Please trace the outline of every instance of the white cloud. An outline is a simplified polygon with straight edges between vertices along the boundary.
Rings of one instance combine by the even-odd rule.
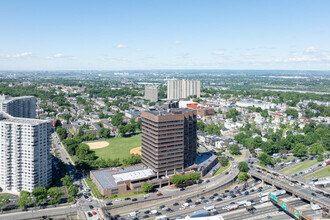
[[[119,44],[115,47],[120,48],[127,48],[128,46],[127,45]]]
[[[27,57],[32,56],[32,52],[23,52],[23,53],[11,55],[1,55],[0,53],[0,59],[7,59],[5,60],[10,59],[15,59]]]
[[[226,53],[222,50],[216,50],[212,52],[214,53],[212,54],[217,55],[223,55]]]
[[[55,54],[51,56],[45,57],[48,59],[65,59],[74,60],[78,58],[74,56],[68,56],[61,54],[63,53],[58,53],[56,54]]]
[[[182,44],[183,42],[179,40],[177,40],[176,39],[175,44]]]
[[[306,48],[304,52],[305,53],[307,53],[312,54],[317,52],[316,48],[312,46],[310,46]]]
[[[138,48],[137,47],[136,51],[139,52],[144,51],[142,49]]]

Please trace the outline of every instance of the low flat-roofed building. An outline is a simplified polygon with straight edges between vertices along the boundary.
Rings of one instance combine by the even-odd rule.
[[[116,195],[131,193],[138,191],[141,191],[142,185],[144,182],[148,182],[157,187],[168,186],[170,183],[170,177],[164,177],[160,178],[152,169],[147,168],[140,164],[141,165],[137,165],[125,167],[107,168],[98,170],[90,171],[90,176],[93,182],[103,196],[110,197]]]

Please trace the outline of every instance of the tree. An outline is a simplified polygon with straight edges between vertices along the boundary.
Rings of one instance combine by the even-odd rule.
[[[265,153],[261,153],[258,157],[259,160],[262,165],[267,165],[271,163],[272,161],[272,157]]]
[[[221,156],[223,157],[219,157],[219,161],[221,166],[224,167],[228,165],[229,163],[229,159],[227,157]]]
[[[33,196],[35,201],[38,206],[44,201],[47,199],[47,191],[45,187],[37,187],[35,188],[34,188],[32,192],[32,196]]]
[[[192,180],[196,183],[200,178],[200,174],[198,173],[192,173],[188,175],[190,180]]]
[[[98,134],[99,137],[102,138],[108,138],[110,135],[110,130],[107,128],[102,127],[99,131]]]
[[[114,126],[119,127],[117,126],[122,125],[123,121],[123,117],[122,114],[118,114],[120,113],[113,115],[111,118],[111,122]]]
[[[87,156],[89,153],[89,146],[85,144],[81,143],[80,145],[79,143],[78,149],[76,151],[76,156],[77,156],[79,160],[85,160]]]
[[[322,162],[324,159],[323,155],[322,154],[318,156],[317,160],[318,162]]]
[[[230,154],[235,155],[240,155],[241,154],[239,146],[236,144],[232,144],[234,145],[229,146],[229,149],[228,147]]]
[[[153,185],[150,183],[145,182],[145,183],[142,184],[142,188],[141,188],[143,192],[147,193],[146,192],[148,193],[153,190]]]
[[[62,183],[65,187],[67,187],[73,184],[72,181],[72,180],[69,175],[65,175],[64,177],[60,179]]]
[[[61,140],[62,140],[66,139],[67,135],[66,129],[61,127],[62,126],[58,126],[56,129],[56,133],[57,133],[60,139]]]
[[[318,143],[315,143],[311,145],[309,149],[310,153],[310,154],[317,155],[315,154],[320,154],[324,153],[324,149],[322,145]]]
[[[9,197],[10,199],[9,195],[0,195],[0,208],[2,213],[3,207],[4,205],[10,203]]]
[[[142,120],[140,119],[139,118],[136,124],[136,128],[140,130],[141,130]]]
[[[78,192],[78,188],[76,186],[72,185],[70,185],[68,189],[68,194],[71,199],[75,198]]]
[[[291,117],[297,118],[298,116],[298,111],[294,109],[290,108],[286,111],[287,115],[293,116]]]
[[[174,175],[173,175],[170,181],[172,184],[179,184],[184,182],[183,178],[180,176],[176,174]]]
[[[293,149],[291,150],[296,156],[301,157],[306,155],[308,151],[307,150],[306,145],[305,145],[301,143],[297,143]]]
[[[125,135],[127,131],[127,127],[123,125],[120,125],[118,128],[118,133],[123,135],[124,136]]]
[[[238,165],[238,168],[240,172],[248,172],[249,168],[248,169],[248,164],[247,163],[243,161],[244,162],[240,162]]]
[[[212,124],[208,126],[207,125],[206,130],[207,134],[213,134],[220,135],[221,131],[220,133],[220,127],[218,125]]]
[[[238,175],[238,180],[241,182],[245,182],[251,177],[245,172],[240,172],[239,177]]]
[[[200,131],[204,131],[206,126],[204,122],[200,121],[198,121],[197,124],[197,129]]]
[[[20,193],[20,194],[17,200],[17,206],[18,204],[19,208],[23,208],[24,209],[28,206],[32,204],[32,200],[30,196],[30,193],[26,191],[22,190]]]
[[[63,190],[59,187],[50,187],[52,188],[48,189],[47,194],[51,197],[51,201],[50,199],[49,204],[59,204],[61,200],[60,201],[60,197],[64,194]]]
[[[126,127],[126,131],[129,133],[135,133],[136,129],[136,128],[135,124],[128,124],[124,127]]]
[[[60,126],[62,126],[62,124],[60,120],[56,119],[55,126],[56,128]]]
[[[66,119],[67,124],[69,124],[69,120],[72,116],[69,114],[64,114],[61,116],[65,121]]]
[[[82,137],[84,134],[84,129],[81,127],[78,132],[77,135],[78,137]]]

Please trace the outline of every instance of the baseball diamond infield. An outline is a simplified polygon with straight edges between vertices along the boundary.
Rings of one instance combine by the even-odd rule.
[[[141,147],[137,147],[135,148],[134,148],[130,150],[130,154],[136,154],[141,155]]]
[[[110,144],[106,141],[101,141],[97,142],[87,143],[87,146],[88,144],[90,150],[103,148],[108,146]]]

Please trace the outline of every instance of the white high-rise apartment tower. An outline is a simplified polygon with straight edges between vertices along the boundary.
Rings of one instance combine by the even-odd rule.
[[[145,89],[145,96],[144,98],[151,101],[152,102],[157,102],[158,100],[158,90],[156,86],[146,86]]]
[[[51,127],[50,122],[43,120],[13,117],[6,113],[0,111],[0,191],[2,190],[6,192],[19,193],[22,189],[31,192],[34,188],[39,186],[48,187],[52,180],[52,160],[50,151],[51,149]]]
[[[200,81],[198,80],[189,80],[184,79],[180,80],[168,80],[167,83],[167,98],[170,99],[175,99],[186,98],[190,96],[195,95],[198,97],[200,97]]]
[[[0,95],[0,111],[5,112],[14,117],[32,118],[36,118],[36,97],[32,96],[11,97],[10,97],[6,95]]]

